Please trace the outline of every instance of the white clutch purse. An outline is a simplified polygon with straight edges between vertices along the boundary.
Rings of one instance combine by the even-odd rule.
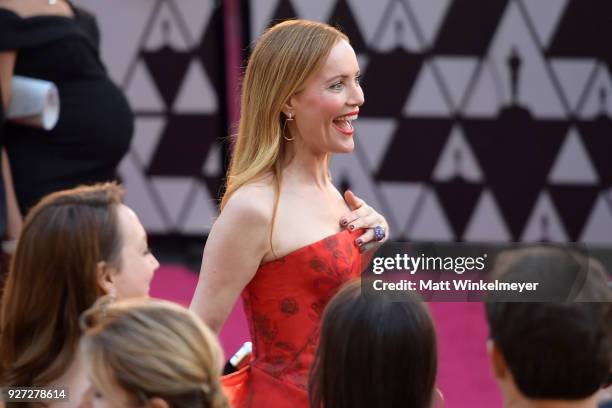
[[[58,89],[54,83],[44,80],[14,75],[12,82],[12,90],[11,97],[6,114],[7,120],[24,125],[49,130],[53,129],[59,119],[60,103]]]

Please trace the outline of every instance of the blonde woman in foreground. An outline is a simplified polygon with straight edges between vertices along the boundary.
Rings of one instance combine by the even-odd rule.
[[[137,299],[109,304],[108,299],[103,299],[82,315],[81,324],[83,332],[80,349],[92,386],[90,406],[95,408],[104,407],[193,408],[224,408],[230,407],[220,385],[220,377],[223,361],[223,354],[215,336],[194,314],[180,306],[166,301]]]
[[[288,20],[273,26],[260,37],[250,57],[242,86],[240,122],[219,215],[207,239],[199,281],[191,307],[214,331],[220,331],[237,299],[242,296],[253,345],[253,355],[248,366],[222,379],[234,407],[308,408],[307,381],[318,339],[318,327],[323,309],[342,284],[360,275],[362,266],[361,253],[369,256],[386,238],[389,229],[385,218],[348,190],[342,195],[331,181],[328,165],[332,154],[350,154],[355,148],[353,121],[364,101],[357,58],[347,36],[327,24],[303,20]]]

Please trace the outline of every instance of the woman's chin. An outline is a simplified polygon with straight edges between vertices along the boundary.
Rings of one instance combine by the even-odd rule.
[[[354,151],[355,145],[353,140],[352,138],[339,145],[334,146],[332,153],[351,153]]]

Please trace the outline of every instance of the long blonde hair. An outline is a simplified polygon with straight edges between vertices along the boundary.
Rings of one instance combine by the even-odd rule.
[[[341,40],[348,40],[347,36],[327,24],[304,20],[287,20],[268,29],[259,39],[249,60],[242,86],[240,117],[239,127],[227,176],[226,190],[221,202],[222,210],[234,192],[245,184],[271,172],[275,181],[275,200],[272,225],[273,225],[279,198],[282,178],[282,166],[285,150],[283,135],[285,119],[281,109],[291,96],[300,90],[307,79],[321,68],[334,45]]]
[[[223,361],[223,354],[215,335],[196,315],[181,306],[162,300],[134,299],[113,303],[104,297],[93,307],[84,313],[81,319],[83,334],[80,346],[87,370],[94,386],[105,395],[113,396],[113,386],[119,386],[138,404],[145,405],[149,399],[157,397],[164,399],[172,408],[230,408],[220,383],[220,377]]]

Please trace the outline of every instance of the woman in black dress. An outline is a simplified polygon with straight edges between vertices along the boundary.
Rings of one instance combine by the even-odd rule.
[[[9,156],[15,192],[20,211],[23,215],[42,197],[48,193],[73,187],[80,184],[115,180],[117,165],[128,150],[133,130],[133,114],[122,92],[110,79],[99,55],[99,31],[94,17],[65,0],[0,0],[0,76],[2,80],[3,102],[6,106],[10,100],[12,75],[20,75],[51,81],[57,85],[60,96],[60,116],[56,127],[51,131],[7,123],[4,129],[4,146]]]

